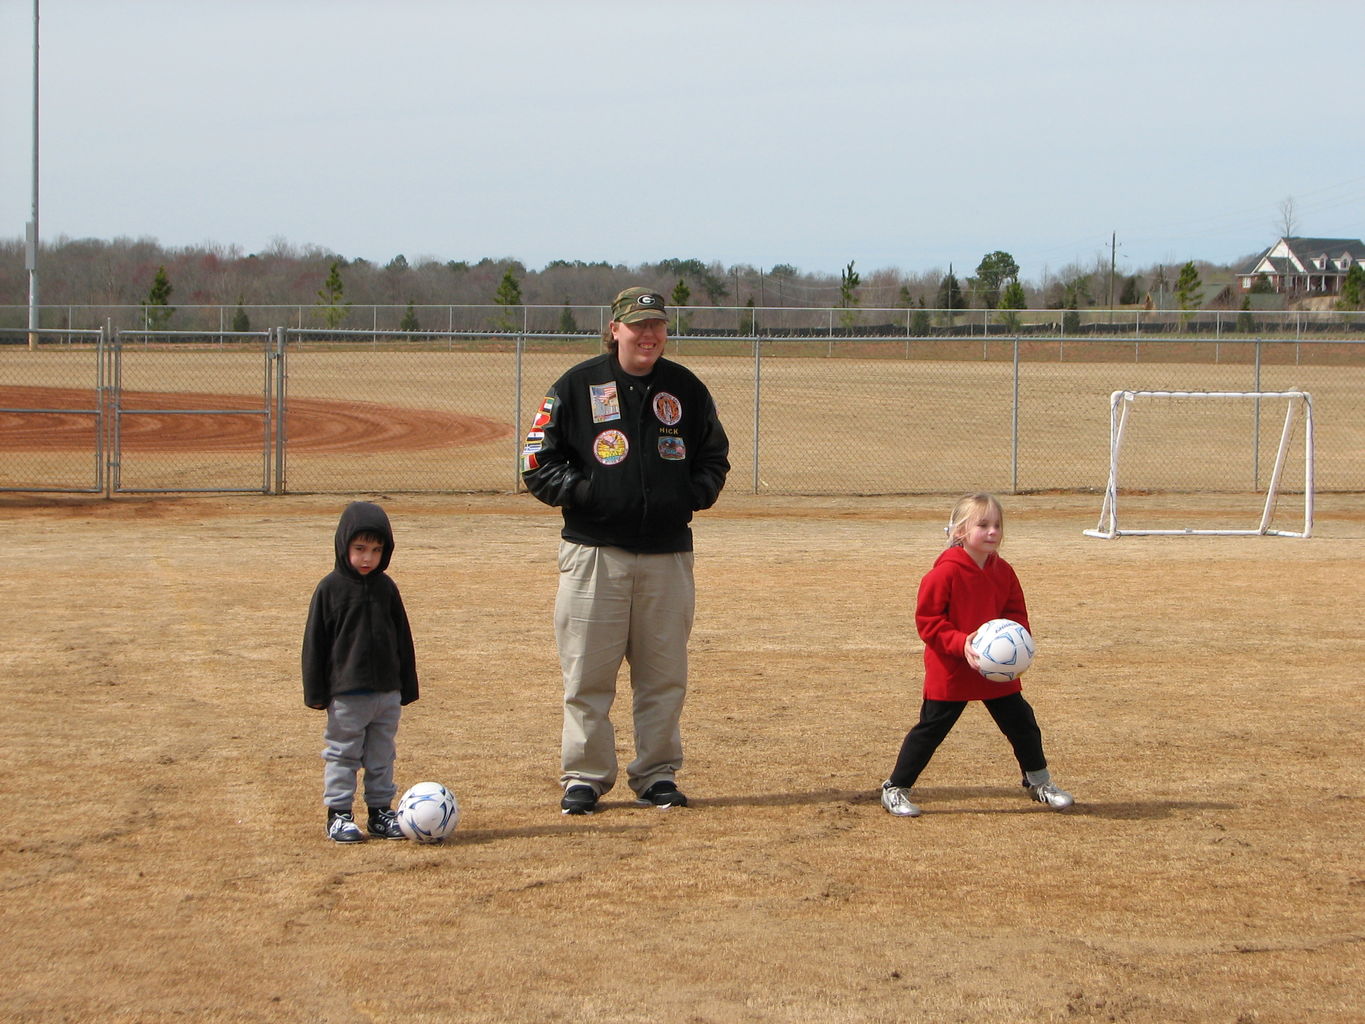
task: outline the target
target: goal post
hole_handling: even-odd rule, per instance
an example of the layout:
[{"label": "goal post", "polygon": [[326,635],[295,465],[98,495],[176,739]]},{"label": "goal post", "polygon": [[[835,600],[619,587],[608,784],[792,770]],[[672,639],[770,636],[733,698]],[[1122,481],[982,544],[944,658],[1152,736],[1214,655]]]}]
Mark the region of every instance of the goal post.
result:
[{"label": "goal post", "polygon": [[[1173,535],[1310,537],[1313,518],[1314,478],[1314,436],[1312,395],[1304,391],[1155,391],[1121,390],[1110,395],[1110,446],[1109,473],[1097,528],[1083,531],[1085,535],[1105,539],[1127,536]],[[1253,528],[1181,528],[1171,529],[1137,528],[1119,523],[1120,471],[1126,472],[1124,457],[1131,459],[1133,425],[1139,406],[1162,399],[1181,407],[1188,402],[1251,402],[1251,436],[1247,446],[1259,468],[1259,442],[1262,402],[1283,402],[1285,411],[1279,441],[1261,505],[1259,525]],[[1286,486],[1286,471],[1295,461],[1294,436],[1301,422],[1303,443],[1302,466],[1303,525],[1299,530],[1272,527],[1279,497]],[[1218,437],[1220,455],[1244,444],[1238,437]],[[1260,491],[1259,472],[1250,490]],[[1191,420],[1190,409],[1181,409],[1185,420]]]}]

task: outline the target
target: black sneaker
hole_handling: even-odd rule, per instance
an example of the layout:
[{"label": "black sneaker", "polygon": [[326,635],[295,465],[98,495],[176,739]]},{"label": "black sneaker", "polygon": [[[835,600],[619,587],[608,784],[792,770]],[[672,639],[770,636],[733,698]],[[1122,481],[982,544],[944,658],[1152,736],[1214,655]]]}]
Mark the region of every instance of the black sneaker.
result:
[{"label": "black sneaker", "polygon": [[355,823],[351,812],[329,809],[328,814],[327,834],[333,841],[341,843],[350,843],[361,842],[365,841],[365,835]]},{"label": "black sneaker", "polygon": [[664,809],[672,807],[685,807],[688,803],[686,796],[679,790],[674,782],[670,780],[663,780],[653,784],[637,797],[636,804],[642,806],[652,806]]},{"label": "black sneaker", "polygon": [[570,785],[565,791],[560,805],[562,814],[577,815],[591,814],[595,812],[598,799],[596,791],[588,784]]},{"label": "black sneaker", "polygon": [[399,826],[396,813],[390,808],[373,808],[369,809],[368,822],[368,831],[371,836],[387,839],[405,839],[406,837]]}]

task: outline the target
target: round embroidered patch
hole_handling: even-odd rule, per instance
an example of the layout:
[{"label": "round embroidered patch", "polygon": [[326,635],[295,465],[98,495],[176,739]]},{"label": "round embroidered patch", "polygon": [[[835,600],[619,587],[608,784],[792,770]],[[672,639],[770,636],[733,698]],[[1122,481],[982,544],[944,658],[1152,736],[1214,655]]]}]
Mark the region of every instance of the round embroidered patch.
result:
[{"label": "round embroidered patch", "polygon": [[620,463],[626,458],[629,448],[628,439],[622,431],[614,429],[602,431],[593,441],[593,450],[595,458],[603,465],[614,465]]},{"label": "round embroidered patch", "polygon": [[681,403],[675,396],[667,392],[660,392],[653,400],[653,410],[659,421],[668,426],[676,425],[682,417]]}]

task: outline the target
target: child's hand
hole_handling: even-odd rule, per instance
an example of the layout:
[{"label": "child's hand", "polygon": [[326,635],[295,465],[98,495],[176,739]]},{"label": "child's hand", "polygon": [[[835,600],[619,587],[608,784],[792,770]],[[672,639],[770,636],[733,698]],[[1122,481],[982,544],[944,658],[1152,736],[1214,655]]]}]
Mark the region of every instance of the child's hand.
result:
[{"label": "child's hand", "polygon": [[975,671],[980,672],[980,662],[978,657],[972,646],[972,643],[979,629],[968,635],[964,644],[963,653],[964,657],[971,668]]}]

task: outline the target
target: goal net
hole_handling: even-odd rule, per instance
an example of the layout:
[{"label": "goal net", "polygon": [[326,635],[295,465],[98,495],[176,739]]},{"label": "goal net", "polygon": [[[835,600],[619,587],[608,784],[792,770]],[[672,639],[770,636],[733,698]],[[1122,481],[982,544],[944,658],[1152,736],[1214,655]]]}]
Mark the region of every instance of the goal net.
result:
[{"label": "goal net", "polygon": [[[1311,394],[1302,391],[1250,392],[1115,391],[1110,397],[1110,466],[1098,526],[1084,535],[1106,539],[1148,535],[1267,535],[1309,538],[1313,519],[1313,422]],[[1156,526],[1130,526],[1127,508],[1120,524],[1120,500],[1153,493],[1168,496],[1182,493],[1198,495],[1194,501],[1172,501],[1167,508],[1153,509],[1150,502],[1129,502],[1141,506],[1138,514],[1159,520]],[[1282,495],[1302,507],[1302,529],[1285,529],[1272,526]]]}]

